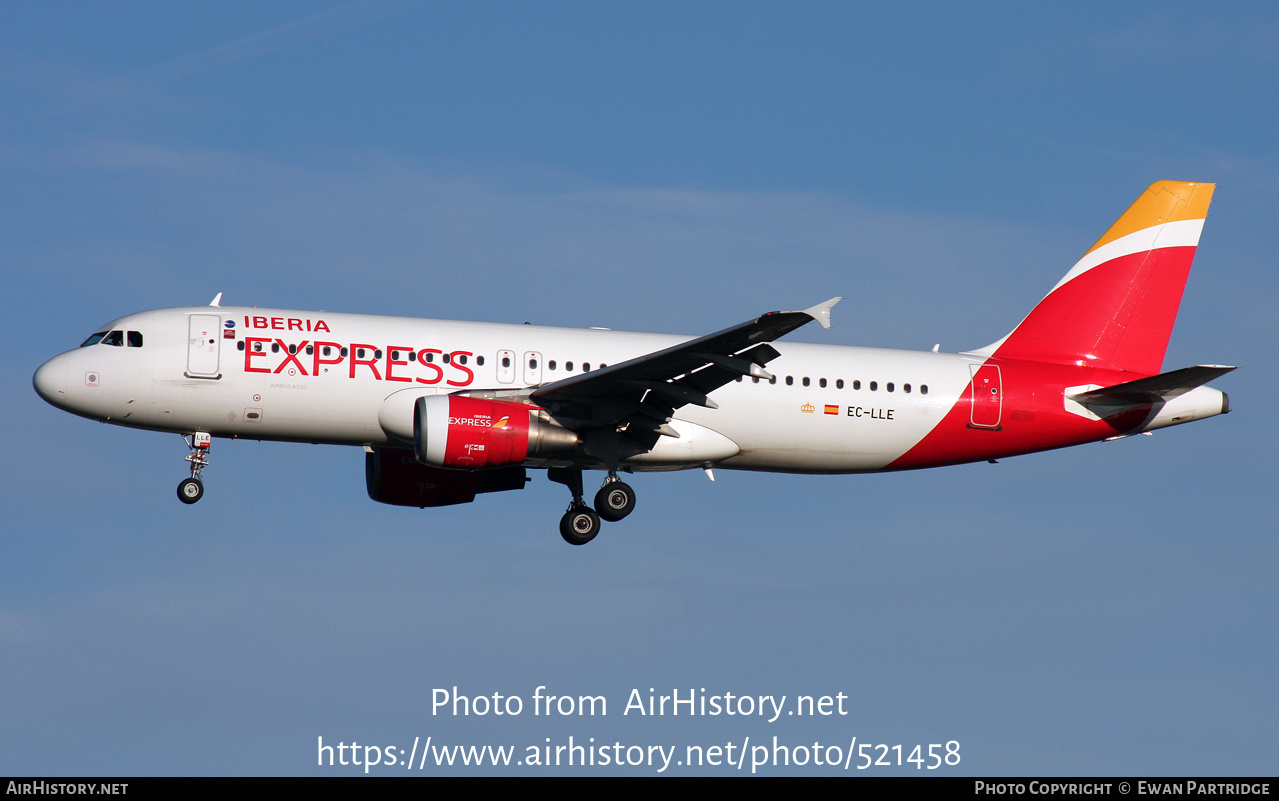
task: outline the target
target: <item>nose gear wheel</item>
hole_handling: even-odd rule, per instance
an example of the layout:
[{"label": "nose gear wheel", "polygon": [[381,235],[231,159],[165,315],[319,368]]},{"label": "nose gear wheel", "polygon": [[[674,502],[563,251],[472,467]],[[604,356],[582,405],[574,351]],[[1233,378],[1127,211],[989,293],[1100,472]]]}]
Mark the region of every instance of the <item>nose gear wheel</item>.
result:
[{"label": "nose gear wheel", "polygon": [[183,440],[190,449],[190,454],[185,458],[191,465],[191,473],[190,477],[180,482],[177,488],[178,497],[184,504],[194,504],[202,498],[204,493],[204,488],[201,478],[201,473],[209,464],[209,452],[211,444],[211,435],[204,432],[197,432],[191,436],[183,435]]}]

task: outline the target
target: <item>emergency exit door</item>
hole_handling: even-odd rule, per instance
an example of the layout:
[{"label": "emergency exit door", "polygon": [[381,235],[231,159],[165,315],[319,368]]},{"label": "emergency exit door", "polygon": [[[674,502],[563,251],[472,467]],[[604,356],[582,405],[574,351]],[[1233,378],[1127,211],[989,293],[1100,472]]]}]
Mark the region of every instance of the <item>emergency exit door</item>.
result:
[{"label": "emergency exit door", "polygon": [[542,354],[539,352],[527,352],[524,354],[523,369],[524,383],[529,386],[535,386],[540,384],[542,379]]}]

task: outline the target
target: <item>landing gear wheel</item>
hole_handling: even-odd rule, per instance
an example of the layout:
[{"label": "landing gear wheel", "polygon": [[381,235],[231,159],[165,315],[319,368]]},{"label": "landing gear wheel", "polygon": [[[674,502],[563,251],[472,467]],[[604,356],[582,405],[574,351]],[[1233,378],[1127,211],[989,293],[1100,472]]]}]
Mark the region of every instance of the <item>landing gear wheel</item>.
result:
[{"label": "landing gear wheel", "polygon": [[570,508],[560,520],[560,533],[565,541],[573,545],[583,545],[594,539],[599,532],[601,525],[599,516],[589,507],[583,505]]},{"label": "landing gear wheel", "polygon": [[595,497],[595,508],[602,519],[611,522],[619,521],[627,516],[634,510],[636,501],[636,494],[630,486],[621,481],[610,481],[600,488]]},{"label": "landing gear wheel", "polygon": [[178,485],[177,492],[178,498],[184,503],[189,504],[193,504],[200,500],[204,493],[203,483],[199,479],[193,478],[186,478]]},{"label": "landing gear wheel", "polygon": [[184,442],[190,450],[190,454],[186,457],[186,461],[190,463],[190,478],[185,479],[178,485],[177,492],[178,497],[184,504],[194,504],[202,498],[204,490],[200,477],[203,470],[209,463],[209,451],[211,443],[211,434],[207,432],[196,432],[192,434],[182,436]]}]

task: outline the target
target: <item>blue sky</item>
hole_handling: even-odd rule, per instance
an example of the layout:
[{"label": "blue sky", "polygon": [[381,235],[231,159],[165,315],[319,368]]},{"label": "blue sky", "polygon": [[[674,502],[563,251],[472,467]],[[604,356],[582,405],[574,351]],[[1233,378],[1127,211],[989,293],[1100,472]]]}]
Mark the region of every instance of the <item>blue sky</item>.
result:
[{"label": "blue sky", "polygon": [[[590,738],[627,745],[757,743],[962,743],[962,774],[1274,774],[1276,765],[1275,437],[1264,406],[1274,393],[1279,14],[1254,5],[1114,4],[442,4],[364,3],[7,5],[0,13],[0,308],[21,336],[0,355],[5,418],[0,532],[0,774],[345,774],[315,767],[317,736],[327,743],[532,745]],[[223,291],[226,303],[696,333],[843,294],[832,331],[798,331],[808,341],[958,351],[1001,337],[1150,182],[1163,179],[1219,184],[1165,365],[1240,364],[1215,385],[1231,394],[1234,414],[1144,437],[985,464],[885,476],[805,477],[700,472],[637,477],[638,511],[585,548],[566,547],[554,530],[566,493],[545,480],[462,507],[421,511],[380,506],[365,498],[359,451],[323,446],[215,442],[206,498],[188,509],[172,493],[185,465],[178,437],[97,425],[47,407],[29,388],[34,368],[114,317],[143,309],[203,303]],[[849,715],[782,721],[620,715],[631,688],[744,694],[848,695]],[[611,706],[603,719],[433,717],[431,689],[456,685],[463,694],[602,694]]]}]

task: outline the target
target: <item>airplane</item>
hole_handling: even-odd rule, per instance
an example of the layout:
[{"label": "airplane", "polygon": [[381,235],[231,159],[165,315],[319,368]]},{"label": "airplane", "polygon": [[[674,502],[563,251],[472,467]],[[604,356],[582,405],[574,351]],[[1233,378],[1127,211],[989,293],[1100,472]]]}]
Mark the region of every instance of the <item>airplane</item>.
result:
[{"label": "airplane", "polygon": [[[36,393],[56,407],[101,422],[183,435],[191,474],[178,485],[178,498],[189,505],[202,499],[212,437],[340,444],[364,448],[366,490],[375,502],[424,508],[472,502],[480,494],[521,489],[533,469],[566,486],[573,497],[559,524],[563,540],[580,546],[635,509],[636,493],[618,474],[703,468],[713,481],[713,469],[829,474],[906,470],[983,461],[1140,434],[1230,412],[1228,395],[1206,385],[1235,367],[1203,364],[1162,373],[1164,356],[1215,185],[1165,181],[1152,184],[1008,335],[983,348],[953,354],[777,341],[812,320],[827,328],[837,297],[800,311],[775,311],[702,337],[570,328],[221,306],[221,293],[209,305],[148,311],[119,318],[99,328],[77,348],[46,361],[33,376]],[[584,470],[606,472],[592,507],[584,501]]]}]

